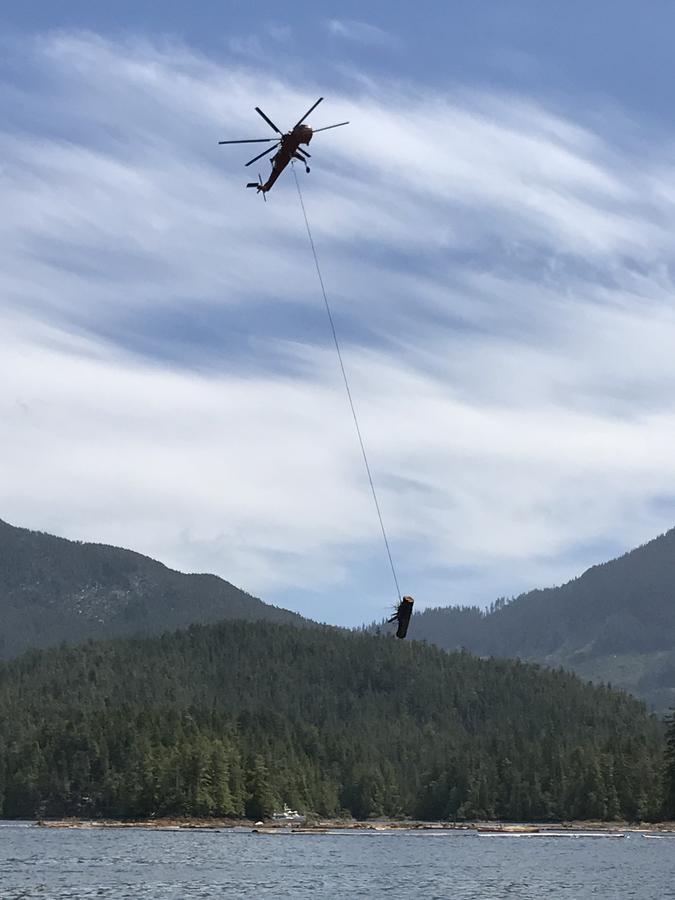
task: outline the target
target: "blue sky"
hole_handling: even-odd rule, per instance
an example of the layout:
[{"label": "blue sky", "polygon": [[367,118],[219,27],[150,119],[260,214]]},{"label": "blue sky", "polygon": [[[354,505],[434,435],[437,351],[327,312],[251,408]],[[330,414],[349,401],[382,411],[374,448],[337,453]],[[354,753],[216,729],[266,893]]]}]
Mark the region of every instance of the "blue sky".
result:
[{"label": "blue sky", "polygon": [[265,206],[246,189],[248,148],[218,147],[218,139],[268,136],[256,104],[287,127],[322,94],[327,99],[310,118],[315,128],[348,118],[352,125],[314,138],[311,176],[299,172],[402,587],[422,605],[480,603],[562,581],[669,528],[675,520],[675,317],[672,298],[675,180],[670,45],[675,16],[669,4],[577,3],[332,4],[27,2],[0,9],[3,51],[0,67],[0,341],[2,448],[0,516],[16,524],[131,547],[183,570],[215,572],[269,601],[336,624],[356,624],[383,616],[393,601],[391,579],[341,382],[290,172],[281,178]]}]

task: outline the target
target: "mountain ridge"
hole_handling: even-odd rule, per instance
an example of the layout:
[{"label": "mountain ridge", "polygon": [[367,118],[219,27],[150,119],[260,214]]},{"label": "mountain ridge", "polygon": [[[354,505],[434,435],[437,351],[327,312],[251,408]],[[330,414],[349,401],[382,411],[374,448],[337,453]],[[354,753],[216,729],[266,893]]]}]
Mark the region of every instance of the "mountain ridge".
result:
[{"label": "mountain ridge", "polygon": [[427,609],[416,615],[410,629],[416,638],[426,640],[448,650],[463,647],[480,655],[518,658],[568,668],[592,680],[609,682],[635,694],[662,711],[675,703],[675,528],[610,561],[595,565],[561,586],[530,591],[508,601],[501,599],[486,611],[473,607],[451,607]]},{"label": "mountain ridge", "polygon": [[[481,656],[516,658],[568,669],[591,681],[609,683],[635,694],[661,713],[675,704],[675,529],[670,530],[608,562],[596,564],[562,586],[533,590],[508,601],[501,599],[486,611],[473,607],[430,608],[415,614],[408,637],[436,644],[446,650],[465,648]],[[29,648],[43,648],[60,643],[115,637],[148,636],[196,624],[235,618],[312,626],[317,624],[290,611],[271,606],[217,576],[206,573],[180,573],[138,552],[108,545],[69,540],[40,531],[18,528],[0,520],[0,659],[9,659]]]},{"label": "mountain ridge", "polygon": [[314,624],[298,614],[267,604],[219,577],[208,573],[182,573],[138,552],[105,544],[75,541],[38,531],[16,527],[0,519],[0,659],[8,659],[30,648],[43,648],[60,643],[100,638],[158,634],[195,623],[206,623],[228,618],[275,621],[299,625]]}]

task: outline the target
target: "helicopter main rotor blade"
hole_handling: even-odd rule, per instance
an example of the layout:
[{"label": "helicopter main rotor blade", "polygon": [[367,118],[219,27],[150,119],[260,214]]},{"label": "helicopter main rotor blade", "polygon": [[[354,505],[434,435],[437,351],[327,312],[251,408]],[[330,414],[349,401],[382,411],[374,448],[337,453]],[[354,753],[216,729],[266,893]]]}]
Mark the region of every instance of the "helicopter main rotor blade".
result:
[{"label": "helicopter main rotor blade", "polygon": [[307,158],[311,158],[311,154],[304,150],[299,147],[298,147],[296,152]]},{"label": "helicopter main rotor blade", "polygon": [[281,135],[282,133],[278,128],[269,118],[259,107],[255,107],[255,111],[270,125],[275,132]]},{"label": "helicopter main rotor blade", "polygon": [[312,129],[313,133],[315,133],[327,130],[349,124],[349,121],[345,121],[347,122],[338,123],[334,125],[328,126],[323,127],[318,129]]},{"label": "helicopter main rotor blade", "polygon": [[245,164],[246,167],[270,153],[277,148],[278,144],[275,145],[267,149],[257,156],[255,157]]},{"label": "helicopter main rotor blade", "polygon": [[303,116],[296,124],[294,127],[299,126],[311,113],[319,104],[325,98],[321,97],[314,104]]},{"label": "helicopter main rotor blade", "polygon": [[274,141],[277,139],[268,138],[266,139],[256,139],[234,140],[227,140],[217,142],[220,144],[239,144],[243,143],[266,142]]}]

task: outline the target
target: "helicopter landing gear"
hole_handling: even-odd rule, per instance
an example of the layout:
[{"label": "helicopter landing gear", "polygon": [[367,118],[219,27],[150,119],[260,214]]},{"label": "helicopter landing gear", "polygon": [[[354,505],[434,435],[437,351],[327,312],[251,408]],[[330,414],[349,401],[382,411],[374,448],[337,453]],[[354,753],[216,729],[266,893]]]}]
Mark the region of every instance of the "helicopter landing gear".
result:
[{"label": "helicopter landing gear", "polygon": [[310,170],[309,166],[308,166],[306,158],[298,152],[293,154],[293,158],[300,161],[304,164],[306,173],[309,174]]}]

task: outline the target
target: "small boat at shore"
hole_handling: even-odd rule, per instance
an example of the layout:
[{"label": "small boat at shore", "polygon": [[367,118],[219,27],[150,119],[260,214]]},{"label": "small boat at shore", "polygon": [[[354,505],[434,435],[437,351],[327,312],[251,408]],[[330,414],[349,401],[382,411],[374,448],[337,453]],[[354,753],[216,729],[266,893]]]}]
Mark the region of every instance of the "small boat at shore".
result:
[{"label": "small boat at shore", "polygon": [[288,823],[293,822],[304,823],[307,818],[296,810],[290,808],[285,804],[282,812],[274,812],[271,819],[275,822],[279,822]]}]

